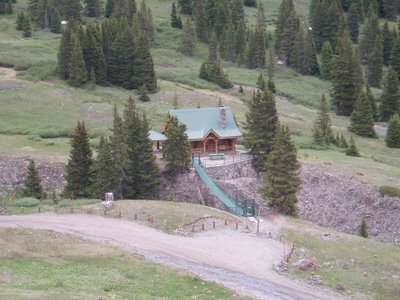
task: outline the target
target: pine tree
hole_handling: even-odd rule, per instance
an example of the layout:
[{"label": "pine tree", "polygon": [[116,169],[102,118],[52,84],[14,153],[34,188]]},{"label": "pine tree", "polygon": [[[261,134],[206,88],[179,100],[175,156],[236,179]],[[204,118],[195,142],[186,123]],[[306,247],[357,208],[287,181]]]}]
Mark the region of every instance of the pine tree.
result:
[{"label": "pine tree", "polygon": [[271,50],[269,53],[267,67],[267,72],[268,76],[267,87],[269,90],[270,91],[275,94],[276,92],[276,87],[274,82],[275,64],[274,58]]},{"label": "pine tree", "polygon": [[200,68],[199,73],[199,78],[205,80],[209,81],[209,69],[208,71],[210,64],[207,62],[203,62]]},{"label": "pine tree", "polygon": [[[108,81],[116,85],[121,86],[132,89],[140,86],[144,83],[137,84],[133,78],[134,70],[134,49],[136,45],[136,42],[134,43],[133,35],[131,31],[128,26],[126,19],[124,19],[123,23],[120,24],[122,28],[118,34],[113,42],[110,50],[108,55],[107,68],[107,77]],[[145,47],[147,44],[147,38],[146,40],[146,45],[142,45]]]},{"label": "pine tree", "polygon": [[111,150],[111,146],[107,139],[102,136],[100,139],[98,154],[95,161],[94,160],[92,169],[93,177],[93,182],[91,188],[91,197],[96,198],[102,198],[106,192],[114,192],[115,185],[114,181],[116,172],[112,157]]},{"label": "pine tree", "polygon": [[365,219],[366,218],[363,218],[361,223],[360,230],[360,236],[366,238],[368,238],[368,230],[367,223]]},{"label": "pine tree", "polygon": [[145,0],[142,0],[141,4],[140,9],[135,16],[137,19],[138,24],[148,41],[147,46],[147,47],[152,46],[155,44],[155,34],[154,30],[152,13],[150,9],[151,8],[148,8]]},{"label": "pine tree", "polygon": [[367,99],[368,99],[371,106],[373,118],[374,121],[378,121],[379,119],[379,117],[377,105],[375,99],[372,94],[371,90],[368,84],[366,86],[366,93]]},{"label": "pine tree", "polygon": [[182,29],[182,20],[180,16],[178,16],[178,15],[175,2],[172,3],[171,13],[171,17],[170,21],[171,27],[175,28]]},{"label": "pine tree", "polygon": [[348,156],[352,156],[359,157],[360,155],[357,148],[354,140],[352,136],[350,139],[350,144],[347,148],[346,151],[346,155]]},{"label": "pine tree", "polygon": [[[159,176],[159,171],[154,154],[153,147],[153,142],[149,138],[149,124],[147,119],[145,115],[143,115],[140,120],[141,124],[139,135],[141,140],[139,144],[138,155],[137,159],[139,163],[136,172],[136,176],[137,198],[142,199],[153,199],[158,193],[160,183]],[[190,164],[190,158],[189,161]]]},{"label": "pine tree", "polygon": [[380,35],[377,35],[375,42],[374,48],[368,60],[367,67],[367,80],[369,84],[373,87],[379,88],[381,85],[382,78],[383,60],[383,52],[381,39]]},{"label": "pine tree", "polygon": [[82,123],[78,121],[74,135],[71,140],[70,158],[66,167],[66,184],[64,190],[64,196],[69,196],[72,192],[75,197],[88,197],[90,193],[89,189],[92,183],[92,152],[90,146],[88,134],[83,121]]},{"label": "pine tree", "polygon": [[322,79],[329,80],[332,78],[332,74],[331,74],[333,66],[332,65],[333,51],[331,45],[327,40],[323,45],[321,53],[321,57],[320,70]]},{"label": "pine tree", "polygon": [[297,202],[296,194],[301,184],[301,180],[299,176],[299,172],[300,164],[297,159],[297,150],[290,137],[290,132],[289,128],[278,124],[271,151],[265,163],[265,173],[263,177],[263,185],[260,191],[263,197],[268,203],[272,207],[280,213],[296,216],[297,212],[296,204]]},{"label": "pine tree", "polygon": [[178,0],[178,5],[182,14],[187,14],[191,15],[193,10],[192,4],[193,0]]},{"label": "pine tree", "polygon": [[71,35],[73,30],[70,22],[69,24],[66,28],[62,33],[61,41],[60,41],[58,53],[58,69],[61,79],[66,80],[69,78],[69,63],[70,65],[72,47],[71,40]]},{"label": "pine tree", "polygon": [[7,0],[6,7],[6,14],[12,14],[13,12],[13,0]]},{"label": "pine tree", "polygon": [[216,2],[217,7],[215,16],[214,31],[214,32],[218,40],[220,40],[225,26],[226,25],[229,14],[228,6],[229,4],[228,0],[220,0]]},{"label": "pine tree", "polygon": [[86,0],[86,16],[90,17],[94,17],[99,18],[101,15],[101,11],[102,1],[100,0]]},{"label": "pine tree", "polygon": [[339,148],[347,149],[348,148],[348,144],[343,134],[342,135],[341,133],[340,138]]},{"label": "pine tree", "polygon": [[71,54],[69,63],[68,74],[69,75],[68,82],[71,85],[77,87],[86,82],[87,80],[87,72],[85,67],[85,63],[83,57],[83,55],[79,41],[76,35],[72,33],[71,38]]},{"label": "pine tree", "polygon": [[142,102],[148,102],[150,101],[150,97],[148,96],[148,92],[145,84],[143,84],[143,86],[139,89],[140,97],[139,95],[139,100]]},{"label": "pine tree", "polygon": [[32,37],[31,21],[30,20],[29,16],[25,16],[24,20],[23,29],[23,37],[26,38]]},{"label": "pine tree", "polygon": [[208,76],[208,81],[215,83],[222,88],[225,89],[233,87],[233,85],[226,74],[225,74],[221,65],[221,63],[218,59],[218,61],[212,64],[211,65],[209,69]]},{"label": "pine tree", "polygon": [[390,148],[400,148],[400,119],[398,115],[399,114],[394,114],[390,119],[388,123],[387,132],[386,139],[385,137],[386,146]]},{"label": "pine tree", "polygon": [[357,6],[355,2],[353,2],[350,7],[347,17],[347,24],[351,38],[352,42],[356,44],[358,43],[359,30],[360,18],[359,12]]},{"label": "pine tree", "polygon": [[320,145],[329,145],[334,139],[332,128],[332,124],[331,119],[329,115],[329,106],[324,94],[322,95],[320,108],[318,116],[314,123],[313,130],[313,139],[315,144]]},{"label": "pine tree", "polygon": [[244,126],[245,131],[244,138],[244,143],[246,147],[250,149],[255,156],[253,163],[257,170],[261,171],[264,170],[264,164],[268,155],[271,151],[274,136],[278,120],[275,97],[269,90],[262,92],[259,91],[254,93],[247,103],[249,110],[246,114],[246,122]]},{"label": "pine tree", "polygon": [[6,2],[5,4],[4,0],[0,1],[0,15],[5,14],[6,10]]},{"label": "pine tree", "polygon": [[190,154],[190,146],[186,132],[186,126],[180,123],[176,117],[171,117],[166,133],[167,140],[163,144],[163,159],[167,162],[166,169],[166,173],[168,177],[172,179],[178,174],[188,169],[191,161]]},{"label": "pine tree", "polygon": [[257,87],[262,91],[264,91],[266,88],[266,82],[262,72],[260,72],[260,73],[257,80]]},{"label": "pine tree", "polygon": [[61,19],[60,14],[58,10],[55,10],[53,16],[51,20],[51,24],[50,31],[53,33],[61,33]]},{"label": "pine tree", "polygon": [[130,164],[129,163],[130,175],[129,180],[132,188],[131,191],[131,197],[137,199],[148,199],[157,194],[159,183],[158,174],[159,170],[155,162],[155,157],[153,153],[153,144],[148,135],[149,127],[145,114],[141,118],[135,104],[134,100],[130,97],[125,107],[124,114],[124,129],[126,137],[127,152]]},{"label": "pine tree", "polygon": [[398,36],[395,41],[391,50],[390,55],[389,63],[390,65],[397,74],[398,78],[400,78],[400,39]]},{"label": "pine tree", "polygon": [[400,99],[399,84],[396,72],[390,67],[386,76],[383,90],[381,98],[380,112],[380,116],[382,121],[388,121],[393,114],[400,112]]},{"label": "pine tree", "polygon": [[319,67],[318,65],[316,53],[310,30],[309,32],[308,30],[305,36],[302,54],[303,55],[297,63],[297,68],[301,74],[306,75],[318,75],[319,73]]},{"label": "pine tree", "polygon": [[95,73],[96,82],[100,85],[106,85],[107,81],[107,67],[105,58],[101,43],[101,35],[99,27],[92,24],[88,24],[86,31],[85,37],[83,43],[83,51],[86,69],[89,75],[92,69],[94,69]]},{"label": "pine tree", "polygon": [[350,118],[350,124],[349,131],[353,132],[359,136],[377,138],[376,134],[374,130],[374,123],[372,109],[369,101],[364,91],[361,91]]},{"label": "pine tree", "polygon": [[110,181],[115,183],[114,191],[116,195],[122,197],[126,197],[132,195],[132,187],[130,184],[131,169],[130,166],[131,163],[129,159],[128,153],[128,149],[123,121],[118,112],[116,107],[114,105],[112,134],[110,138],[110,144],[112,159],[115,171],[114,176],[116,177],[110,177]]},{"label": "pine tree", "polygon": [[393,42],[392,33],[390,32],[388,22],[386,21],[383,28],[382,32],[383,50],[383,57],[384,65],[387,66],[389,65],[390,53],[393,46]]},{"label": "pine tree", "polygon": [[235,37],[235,31],[233,23],[229,20],[225,27],[223,33],[221,37],[221,43],[220,50],[221,56],[224,60],[234,62],[236,61],[236,42],[234,38],[232,37]]},{"label": "pine tree", "polygon": [[338,132],[337,131],[334,141],[334,145],[339,148],[340,148],[340,137]]},{"label": "pine tree", "polygon": [[105,17],[110,18],[112,16],[114,7],[114,1],[116,0],[107,0],[105,8]]},{"label": "pine tree", "polygon": [[16,30],[23,30],[25,16],[26,15],[22,12],[18,14],[16,24]]},{"label": "pine tree", "polygon": [[382,18],[383,17],[389,19],[387,20],[395,21],[397,16],[398,8],[398,1],[396,0],[382,0],[381,3]]},{"label": "pine tree", "polygon": [[196,39],[195,32],[194,28],[190,19],[187,19],[183,27],[181,39],[180,44],[178,48],[178,51],[185,55],[189,56],[193,56],[195,48],[196,48]]},{"label": "pine tree", "polygon": [[333,67],[331,74],[333,87],[332,85],[331,96],[337,115],[343,115],[348,116],[352,113],[354,104],[357,98],[360,89],[359,74],[360,67],[357,60],[355,60],[355,54],[353,50],[352,42],[346,33],[339,39],[337,49],[338,54],[333,57],[332,62]]},{"label": "pine tree", "polygon": [[215,33],[212,33],[209,44],[208,51],[209,49],[209,54],[208,59],[211,63],[215,63],[218,60],[219,56],[218,57],[219,53],[218,52],[219,44],[216,36]]},{"label": "pine tree", "polygon": [[69,0],[65,2],[65,4],[64,13],[67,18],[73,18],[77,20],[80,20],[81,12],[82,9],[80,0]]},{"label": "pine tree", "polygon": [[360,57],[363,61],[368,61],[369,58],[374,48],[374,45],[378,35],[379,37],[380,35],[380,31],[378,17],[374,14],[372,14],[366,21],[366,23],[363,29],[362,35],[360,39],[359,45],[359,49]]},{"label": "pine tree", "polygon": [[150,92],[156,91],[157,87],[157,82],[154,67],[153,61],[148,44],[146,36],[144,34],[140,34],[138,41],[134,48],[133,73],[132,80],[132,84],[133,88],[137,88],[146,85],[147,90]]},{"label": "pine tree", "polygon": [[332,47],[336,48],[337,41],[340,37],[340,25],[343,20],[343,13],[339,4],[338,1],[314,1],[310,7],[310,21],[312,29],[315,45],[317,52],[321,51],[324,42],[329,41]]},{"label": "pine tree", "polygon": [[27,175],[25,176],[24,183],[23,195],[26,197],[33,197],[38,199],[42,199],[44,195],[43,190],[41,183],[41,179],[37,170],[35,164],[34,160],[30,160],[30,163],[29,163]]},{"label": "pine tree", "polygon": [[206,12],[206,4],[204,0],[194,0],[194,21],[195,25],[196,35],[199,41],[206,43],[208,40],[208,28]]}]

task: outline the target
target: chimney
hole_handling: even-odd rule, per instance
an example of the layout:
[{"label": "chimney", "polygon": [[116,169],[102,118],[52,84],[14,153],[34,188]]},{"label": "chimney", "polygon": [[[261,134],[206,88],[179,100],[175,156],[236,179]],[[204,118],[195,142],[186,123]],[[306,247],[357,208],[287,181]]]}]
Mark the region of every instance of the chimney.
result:
[{"label": "chimney", "polygon": [[222,128],[226,128],[226,110],[224,106],[220,106],[219,109],[219,117],[220,125]]}]

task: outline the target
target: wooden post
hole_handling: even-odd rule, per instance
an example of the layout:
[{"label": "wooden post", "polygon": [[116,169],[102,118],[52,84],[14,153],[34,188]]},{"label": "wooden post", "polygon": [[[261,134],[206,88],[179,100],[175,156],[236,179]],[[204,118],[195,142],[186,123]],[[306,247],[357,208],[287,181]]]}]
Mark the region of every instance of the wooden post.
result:
[{"label": "wooden post", "polygon": [[38,210],[39,215],[41,212],[41,207],[39,205]]},{"label": "wooden post", "polygon": [[202,225],[202,231],[206,230],[205,229],[205,225],[203,223]]},{"label": "wooden post", "polygon": [[192,232],[196,231],[195,230],[195,226],[193,224],[192,228]]},{"label": "wooden post", "polygon": [[257,219],[257,234],[259,234],[260,223],[260,219],[258,217]]},{"label": "wooden post", "polygon": [[70,213],[73,214],[74,212],[74,195],[75,194],[71,193],[70,198]]},{"label": "wooden post", "polygon": [[58,213],[57,208],[58,207],[54,207],[54,212],[57,213]]},{"label": "wooden post", "polygon": [[224,223],[226,227],[228,224],[228,222],[225,218],[225,222]]},{"label": "wooden post", "polygon": [[137,214],[135,212],[134,219],[135,220],[137,220]]},{"label": "wooden post", "polygon": [[120,209],[119,212],[118,217],[121,218],[122,218],[122,213]]},{"label": "wooden post", "polygon": [[240,223],[236,222],[236,230],[238,230],[239,225],[238,224]]},{"label": "wooden post", "polygon": [[107,213],[106,209],[103,209],[103,213],[105,217]]},{"label": "wooden post", "polygon": [[23,214],[24,214],[24,207],[21,207],[20,209],[20,213]]},{"label": "wooden post", "polygon": [[214,230],[216,227],[216,223],[217,222],[213,221],[213,226]]}]

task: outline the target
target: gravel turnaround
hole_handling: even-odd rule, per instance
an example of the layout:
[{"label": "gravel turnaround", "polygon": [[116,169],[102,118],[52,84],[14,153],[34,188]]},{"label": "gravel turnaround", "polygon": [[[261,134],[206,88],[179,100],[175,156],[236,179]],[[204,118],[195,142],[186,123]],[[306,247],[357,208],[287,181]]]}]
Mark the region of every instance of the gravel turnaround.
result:
[{"label": "gravel turnaround", "polygon": [[282,299],[286,300],[297,299],[302,300],[327,299],[340,299],[344,297],[332,291],[310,286],[277,274],[271,268],[272,264],[280,260],[282,253],[282,244],[274,240],[258,238],[250,235],[230,230],[221,230],[205,232],[194,237],[181,237],[167,234],[129,221],[104,218],[98,216],[84,215],[65,215],[44,214],[40,215],[16,216],[0,216],[0,227],[17,227],[37,229],[46,229],[66,233],[86,239],[113,245],[142,256],[148,260],[186,270],[203,279],[221,284],[233,290],[237,293],[257,299]]}]

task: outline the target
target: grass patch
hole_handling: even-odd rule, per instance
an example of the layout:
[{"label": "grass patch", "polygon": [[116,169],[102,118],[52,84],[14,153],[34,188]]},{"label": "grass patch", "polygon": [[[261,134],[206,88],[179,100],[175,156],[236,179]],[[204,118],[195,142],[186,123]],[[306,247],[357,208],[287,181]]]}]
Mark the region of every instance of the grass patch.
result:
[{"label": "grass patch", "polygon": [[380,186],[379,188],[379,192],[380,192],[382,196],[396,197],[400,197],[400,189],[396,187],[390,186]]},{"label": "grass patch", "polygon": [[[201,205],[168,201],[131,200],[126,200],[122,201],[116,201],[114,206],[107,214],[108,217],[117,217],[120,211],[123,219],[134,220],[136,215],[138,221],[157,229],[170,233],[179,227],[183,225],[191,223],[201,218],[209,216],[217,217],[229,220],[236,220],[235,216],[226,212]],[[99,215],[103,215],[103,210],[101,205],[88,206],[86,212]],[[153,223],[149,224],[148,219],[152,217]]]},{"label": "grass patch", "polygon": [[[310,231],[311,226],[308,222],[294,220],[292,221],[299,230],[289,229],[283,230],[282,235],[290,240],[295,240],[295,249],[294,256],[291,261],[293,263],[302,258],[308,258],[319,264],[315,274],[322,276],[326,285],[334,289],[338,283],[342,283],[346,286],[346,290],[351,292],[356,298],[369,299],[397,299],[400,292],[400,286],[394,276],[400,274],[400,252],[396,246],[386,244],[359,237],[326,230],[324,232],[329,231],[333,237],[328,239],[321,238],[322,232],[315,234],[315,225]],[[304,278],[307,278],[311,274],[306,272],[292,269],[290,274]]]},{"label": "grass patch", "polygon": [[113,247],[97,243],[85,241],[71,236],[50,231],[40,231],[21,229],[10,229],[0,228],[0,246],[2,250],[0,254],[0,299],[12,294],[12,299],[24,299],[28,293],[30,299],[69,299],[77,297],[83,299],[190,299],[194,298],[201,299],[231,299],[236,296],[230,291],[215,284],[203,281],[186,273],[152,263],[146,262],[136,256]]}]

